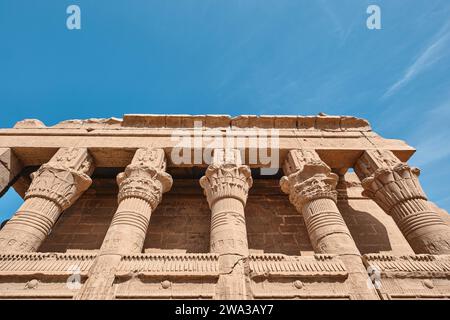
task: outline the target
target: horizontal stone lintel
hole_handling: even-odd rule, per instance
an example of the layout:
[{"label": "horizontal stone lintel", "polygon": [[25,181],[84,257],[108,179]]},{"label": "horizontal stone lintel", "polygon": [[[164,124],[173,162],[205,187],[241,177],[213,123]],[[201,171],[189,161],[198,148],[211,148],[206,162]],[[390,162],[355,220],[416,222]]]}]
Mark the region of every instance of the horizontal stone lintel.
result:
[{"label": "horizontal stone lintel", "polygon": [[[190,164],[173,164],[171,155],[173,149],[180,145],[180,140],[173,140],[170,135],[155,136],[141,135],[95,135],[91,134],[81,135],[61,135],[57,134],[47,135],[13,135],[0,131],[0,148],[11,148],[24,166],[38,166],[48,161],[60,147],[83,147],[88,148],[95,161],[97,167],[125,167],[130,163],[134,153],[139,148],[144,148],[148,147],[164,149],[168,160],[168,166],[183,166],[187,167],[198,166],[207,166],[205,162],[197,163],[191,160]],[[373,133],[369,135],[362,135],[346,134],[342,135],[330,134],[308,135],[293,134],[279,137],[278,145],[273,148],[279,152],[279,163],[283,162],[289,150],[301,148],[314,149],[331,168],[351,168],[364,151],[373,149],[390,150],[402,161],[407,161],[416,150],[400,140],[384,139]],[[186,138],[192,159],[196,150],[202,151],[211,148],[211,141],[206,139],[194,144],[194,137]],[[250,150],[248,136],[243,136],[243,143],[237,146],[245,150],[247,159]],[[244,162],[252,167],[267,167],[258,155],[255,163]],[[269,135],[268,141],[270,151],[271,140]]]}]

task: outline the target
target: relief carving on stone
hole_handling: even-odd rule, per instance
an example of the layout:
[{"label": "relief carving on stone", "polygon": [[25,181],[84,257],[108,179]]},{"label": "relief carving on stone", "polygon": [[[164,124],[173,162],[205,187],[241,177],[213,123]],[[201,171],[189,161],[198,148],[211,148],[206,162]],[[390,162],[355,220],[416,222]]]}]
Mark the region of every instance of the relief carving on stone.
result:
[{"label": "relief carving on stone", "polygon": [[87,188],[91,185],[92,181],[89,175],[93,173],[94,165],[93,160],[86,148],[60,148],[48,163],[44,164],[35,172],[31,175],[32,182],[25,195],[25,200],[34,197],[39,197],[44,198],[56,203],[63,211],[72,205]]},{"label": "relief carving on stone", "polygon": [[356,163],[354,169],[359,178],[364,189],[363,195],[373,199],[387,214],[391,215],[398,226],[416,253],[430,253],[439,254],[450,253],[450,228],[436,212],[431,207],[418,179],[420,170],[400,161],[390,150],[366,150]]},{"label": "relief carving on stone", "polygon": [[253,183],[250,168],[242,164],[240,151],[236,149],[214,149],[212,163],[207,169],[205,175],[199,180],[211,210],[210,251],[220,255],[219,262],[221,273],[216,286],[216,299],[244,299],[247,294],[245,283],[246,258],[249,254],[244,209],[247,199],[249,190]]},{"label": "relief carving on stone", "polygon": [[161,201],[163,193],[167,192],[171,188],[173,181],[170,175],[164,171],[166,168],[166,163],[163,149],[156,149],[144,148],[137,150],[131,164],[126,167],[125,171],[117,176],[117,182],[119,186],[119,192],[118,199],[119,203],[126,198],[139,198],[148,202],[154,210]]},{"label": "relief carving on stone", "polygon": [[117,182],[119,186],[118,200],[119,204],[103,242],[95,265],[91,268],[89,277],[77,296],[78,299],[110,299],[114,297],[113,285],[117,268],[123,255],[141,253],[152,211],[161,203],[163,193],[169,191],[173,182],[172,177],[165,172],[166,164],[164,150],[160,149],[143,148],[136,151],[131,163],[126,167],[125,171],[117,176]]},{"label": "relief carving on stone", "polygon": [[214,202],[220,199],[229,197],[237,199],[245,206],[249,190],[251,187],[253,182],[250,169],[248,166],[242,164],[239,150],[230,150],[216,149],[214,151],[213,162],[207,169],[204,177],[200,178],[200,184],[203,189],[209,204],[210,208]]},{"label": "relief carving on stone", "polygon": [[338,179],[337,175],[331,172],[331,170],[320,158],[314,150],[291,150],[288,155],[283,167],[285,174],[280,181],[280,185],[283,192],[287,193],[292,204],[299,210],[303,209],[304,204],[315,199],[326,198],[330,199],[336,202],[337,196],[336,187]]},{"label": "relief carving on stone", "polygon": [[280,181],[282,191],[289,194],[289,200],[302,215],[305,222],[310,240],[316,253],[355,254],[359,254],[348,229],[336,205],[337,197],[336,184],[337,186],[338,176],[330,171],[332,170],[322,161],[317,153],[313,150],[290,150],[283,167],[285,175]]},{"label": "relief carving on stone", "polygon": [[0,252],[32,252],[37,250],[46,237],[61,213],[73,204],[86,189],[91,185],[92,181],[89,176],[94,168],[93,160],[86,148],[60,148],[48,163],[42,165],[32,176],[32,182],[25,195],[25,201],[16,213],[0,232]]},{"label": "relief carving on stone", "polygon": [[419,199],[428,200],[420,184],[418,178],[420,174],[420,170],[403,163],[391,152],[386,150],[382,151],[378,150],[367,150],[361,157],[355,165],[355,171],[360,179],[364,189],[363,195],[373,199],[388,213],[400,202],[410,199]]}]

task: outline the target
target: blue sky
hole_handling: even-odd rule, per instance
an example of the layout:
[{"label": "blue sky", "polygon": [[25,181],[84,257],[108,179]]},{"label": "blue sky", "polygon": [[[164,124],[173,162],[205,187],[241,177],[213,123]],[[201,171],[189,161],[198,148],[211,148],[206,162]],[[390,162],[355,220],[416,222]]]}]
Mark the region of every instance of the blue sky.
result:
[{"label": "blue sky", "polygon": [[[57,0],[49,1],[0,0],[0,127],[12,127],[16,121],[26,118],[38,118],[49,126],[64,119],[121,116],[125,113],[258,114],[347,114],[367,118],[377,132],[385,137],[403,139],[419,150],[409,162],[422,168],[421,183],[432,201],[449,211],[450,151],[450,0],[389,0],[383,1],[343,0],[294,0],[196,1],[192,0],[68,1]],[[11,189],[0,201],[0,220],[10,215],[21,204],[18,196]],[[381,7],[382,30],[366,29],[367,6],[374,3]],[[80,5],[82,30],[66,29],[66,7],[72,4]]]}]

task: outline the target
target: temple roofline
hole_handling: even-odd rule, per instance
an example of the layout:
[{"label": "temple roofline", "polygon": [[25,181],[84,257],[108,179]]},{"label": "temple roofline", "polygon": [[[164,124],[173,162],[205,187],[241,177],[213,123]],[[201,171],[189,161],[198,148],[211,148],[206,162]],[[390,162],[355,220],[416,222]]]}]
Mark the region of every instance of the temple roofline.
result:
[{"label": "temple roofline", "polygon": [[372,130],[370,125],[367,120],[350,116],[333,116],[320,114],[316,116],[290,115],[241,115],[237,116],[223,115],[191,115],[175,114],[171,115],[163,114],[126,114],[121,118],[96,118],[80,120],[81,119],[66,120],[52,126],[48,127],[38,119],[25,119],[16,123],[14,128],[18,129],[37,128],[92,128],[115,129],[119,127],[128,128],[192,128],[195,121],[201,121],[203,126],[207,128],[265,128],[288,129],[313,130],[334,131],[360,131],[367,132]]}]

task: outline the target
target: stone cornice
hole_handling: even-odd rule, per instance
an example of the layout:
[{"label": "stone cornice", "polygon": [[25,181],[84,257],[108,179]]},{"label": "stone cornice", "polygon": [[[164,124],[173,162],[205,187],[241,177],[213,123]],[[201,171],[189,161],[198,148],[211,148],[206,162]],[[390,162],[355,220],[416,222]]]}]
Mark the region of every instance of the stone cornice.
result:
[{"label": "stone cornice", "polygon": [[360,131],[367,132],[372,130],[367,120],[350,116],[333,116],[323,115],[311,116],[289,115],[242,115],[233,117],[228,115],[176,115],[154,114],[124,114],[123,119],[117,118],[110,118],[77,120],[66,120],[50,127],[45,126],[41,121],[34,119],[27,119],[17,122],[14,128],[19,129],[46,128],[89,129],[146,128],[192,128],[195,121],[201,121],[203,126],[209,128],[266,128],[289,129],[333,131]]},{"label": "stone cornice", "polygon": [[[79,272],[83,276],[87,275],[89,269],[93,263],[97,253],[8,253],[6,254],[0,254],[0,276],[19,275],[37,275],[60,276],[66,278],[71,275],[73,271]],[[77,270],[73,270],[74,266],[78,268]]]},{"label": "stone cornice", "polygon": [[367,254],[363,256],[363,261],[367,267],[371,266],[379,270],[382,277],[415,278],[445,278],[450,279],[450,255],[438,255],[422,254],[402,256],[396,256],[389,254]]},{"label": "stone cornice", "polygon": [[341,278],[347,278],[348,273],[344,264],[339,258],[333,255],[323,254],[316,254],[313,256],[289,256],[281,254],[262,254],[256,255],[254,254],[249,256],[249,262],[250,276],[253,278],[264,277],[262,278],[279,277],[312,278],[319,276],[330,278],[334,277]]}]

